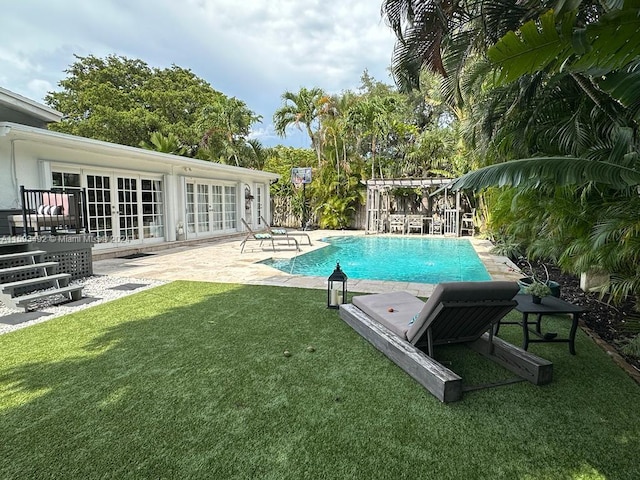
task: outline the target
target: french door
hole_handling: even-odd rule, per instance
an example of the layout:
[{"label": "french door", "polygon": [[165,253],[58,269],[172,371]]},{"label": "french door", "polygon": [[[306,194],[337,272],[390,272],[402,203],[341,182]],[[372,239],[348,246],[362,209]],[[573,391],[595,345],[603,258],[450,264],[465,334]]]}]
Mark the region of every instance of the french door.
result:
[{"label": "french door", "polygon": [[206,236],[217,233],[237,231],[237,185],[224,185],[207,182],[187,181],[186,186],[186,220],[187,232],[190,237]]},{"label": "french door", "polygon": [[164,202],[162,180],[134,175],[106,174],[101,173],[87,173],[85,177],[87,192],[87,200],[89,227],[90,231],[96,235],[99,243],[112,242],[126,242],[141,243],[164,239]]}]

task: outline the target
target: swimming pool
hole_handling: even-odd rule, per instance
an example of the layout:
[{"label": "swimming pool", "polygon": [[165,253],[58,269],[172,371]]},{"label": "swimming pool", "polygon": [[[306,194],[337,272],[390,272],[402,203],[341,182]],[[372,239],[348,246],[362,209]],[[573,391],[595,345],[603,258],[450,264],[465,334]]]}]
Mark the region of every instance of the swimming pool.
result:
[{"label": "swimming pool", "polygon": [[350,279],[386,280],[435,284],[448,281],[482,281],[492,279],[468,240],[455,238],[423,238],[368,236],[364,237],[349,237],[331,237],[323,239],[329,246],[289,259],[271,259],[261,262],[287,273],[303,275],[328,277],[339,261],[343,270]]}]

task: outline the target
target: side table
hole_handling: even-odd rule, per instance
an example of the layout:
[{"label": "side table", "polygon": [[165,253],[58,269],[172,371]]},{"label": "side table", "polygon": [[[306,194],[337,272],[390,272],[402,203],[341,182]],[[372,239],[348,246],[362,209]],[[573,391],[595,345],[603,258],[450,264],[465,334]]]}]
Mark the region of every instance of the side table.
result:
[{"label": "side table", "polygon": [[[569,344],[569,350],[572,355],[576,355],[575,348],[575,337],[577,330],[579,318],[586,310],[579,306],[564,301],[558,298],[551,296],[544,297],[541,304],[537,304],[533,303],[531,295],[525,294],[518,294],[514,298],[519,304],[514,308],[522,314],[522,321],[518,322],[508,322],[502,321],[497,324],[494,330],[494,334],[498,334],[500,325],[507,324],[517,324],[522,326],[523,332],[523,343],[522,348],[527,351],[529,343],[543,343],[560,342]],[[562,314],[569,314],[573,317],[570,332],[568,338],[556,338],[556,335],[549,333],[543,334],[541,330],[541,323],[543,315],[559,315]],[[535,314],[537,317],[535,321],[529,321],[529,314]],[[539,338],[530,339],[530,334],[534,335]],[[535,325],[535,329],[529,328],[529,325]]]}]

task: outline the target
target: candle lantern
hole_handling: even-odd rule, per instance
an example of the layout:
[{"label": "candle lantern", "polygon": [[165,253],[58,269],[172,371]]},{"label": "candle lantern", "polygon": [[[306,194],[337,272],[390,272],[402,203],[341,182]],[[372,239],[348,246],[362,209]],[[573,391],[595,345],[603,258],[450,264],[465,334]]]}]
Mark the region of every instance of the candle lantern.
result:
[{"label": "candle lantern", "polygon": [[346,303],[347,299],[347,275],[342,271],[338,261],[335,269],[328,279],[327,294],[327,307],[329,308],[338,309],[340,304]]}]

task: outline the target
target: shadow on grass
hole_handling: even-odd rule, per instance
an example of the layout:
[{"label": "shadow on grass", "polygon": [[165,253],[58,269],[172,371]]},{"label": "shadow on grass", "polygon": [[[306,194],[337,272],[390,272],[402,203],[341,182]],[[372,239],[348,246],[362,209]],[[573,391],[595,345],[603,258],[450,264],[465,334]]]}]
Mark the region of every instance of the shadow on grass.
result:
[{"label": "shadow on grass", "polygon": [[[580,331],[577,341],[578,356],[569,356],[566,344],[534,345],[529,350],[554,362],[554,383],[543,388],[524,383],[466,394],[457,404],[443,405],[342,322],[336,311],[325,309],[325,291],[188,282],[176,282],[0,337],[3,360],[0,377],[3,440],[0,444],[0,478],[415,478],[638,478],[637,453],[640,449],[640,421],[636,413],[640,389]],[[471,382],[485,382],[512,376],[464,347],[438,349],[438,357],[453,362],[451,368]],[[516,326],[501,328],[501,337],[519,345],[521,333]],[[550,327],[562,334],[569,321],[552,318]]]}]

